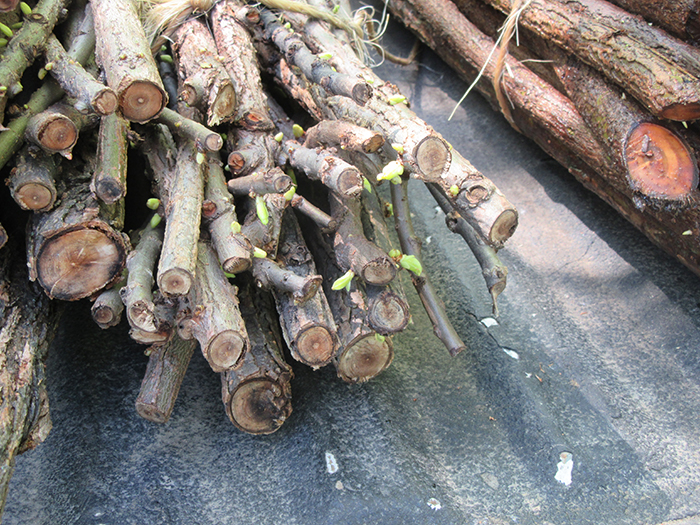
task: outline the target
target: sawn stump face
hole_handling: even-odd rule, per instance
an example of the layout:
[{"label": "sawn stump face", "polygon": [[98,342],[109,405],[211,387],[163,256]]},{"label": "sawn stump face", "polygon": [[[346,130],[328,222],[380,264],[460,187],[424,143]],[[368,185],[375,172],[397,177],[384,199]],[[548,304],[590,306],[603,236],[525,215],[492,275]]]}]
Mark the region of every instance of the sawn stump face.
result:
[{"label": "sawn stump face", "polygon": [[101,231],[89,229],[79,229],[48,240],[39,254],[38,278],[42,286],[53,299],[74,300],[84,298],[99,290],[112,280],[123,266],[125,255],[119,251],[110,237]]}]

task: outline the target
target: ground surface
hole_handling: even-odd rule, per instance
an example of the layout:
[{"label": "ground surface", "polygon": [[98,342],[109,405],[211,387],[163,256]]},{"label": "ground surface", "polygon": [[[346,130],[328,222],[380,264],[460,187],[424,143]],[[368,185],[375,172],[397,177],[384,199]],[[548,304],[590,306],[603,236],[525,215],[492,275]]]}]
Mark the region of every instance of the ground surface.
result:
[{"label": "ground surface", "polygon": [[[510,271],[498,326],[487,328],[479,321],[490,315],[490,303],[476,263],[461,239],[449,233],[428,192],[415,184],[411,190],[416,226],[425,239],[425,261],[469,350],[452,359],[436,339],[414,293],[411,297],[414,324],[395,340],[396,360],[386,372],[368,384],[349,386],[337,379],[332,369],[313,371],[295,366],[294,413],[280,431],[266,438],[244,435],[229,424],[221,404],[219,380],[196,353],[170,423],[160,426],[141,420],[132,408],[146,363],[142,348],[129,342],[124,325],[102,332],[91,324],[86,303],[71,305],[49,359],[49,390],[54,428],[47,442],[18,460],[3,523],[10,524],[372,524],[602,524],[654,524],[674,520],[697,524],[700,508],[700,279],[654,246],[530,142],[515,132],[474,94],[448,123],[446,118],[466,87],[429,52],[424,52],[420,64],[406,68],[383,66],[379,75],[398,84],[418,114],[430,123],[504,192],[520,211],[520,227],[500,255]],[[554,478],[563,452],[574,459],[569,486]],[[333,455],[339,470],[329,474],[326,457]],[[405,35],[395,36],[396,46],[411,46]]]}]

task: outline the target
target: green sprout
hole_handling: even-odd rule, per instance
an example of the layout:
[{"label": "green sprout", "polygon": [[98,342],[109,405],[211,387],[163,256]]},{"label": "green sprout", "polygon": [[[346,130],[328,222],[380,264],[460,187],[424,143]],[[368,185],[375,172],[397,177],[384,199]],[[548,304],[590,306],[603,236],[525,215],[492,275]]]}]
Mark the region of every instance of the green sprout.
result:
[{"label": "green sprout", "polygon": [[28,16],[32,14],[32,8],[25,2],[20,2],[20,8],[22,12],[25,16]]},{"label": "green sprout", "polygon": [[265,202],[262,196],[256,194],[255,200],[256,208],[256,212],[259,219],[263,225],[267,225],[269,221],[269,213]]},{"label": "green sprout", "polygon": [[256,258],[265,258],[267,257],[267,253],[263,250],[257,247],[255,247],[253,252],[253,256]]},{"label": "green sprout", "polygon": [[390,97],[389,96],[388,102],[389,100],[389,104],[393,106],[398,104],[403,103],[406,101],[406,97],[402,95],[395,95]]},{"label": "green sprout", "polygon": [[174,62],[172,56],[168,54],[161,54],[159,58],[160,58],[161,61],[166,63],[171,64]]},{"label": "green sprout", "polygon": [[196,163],[200,165],[204,163],[205,159],[205,155],[201,152],[197,152],[196,157]]},{"label": "green sprout", "polygon": [[304,135],[305,131],[304,130],[301,126],[297,124],[293,124],[292,130],[295,138],[300,138]]},{"label": "green sprout", "polygon": [[355,275],[352,270],[348,270],[345,274],[336,280],[332,285],[332,290],[337,291],[349,287]]},{"label": "green sprout", "polygon": [[291,201],[293,198],[296,192],[296,186],[292,186],[288,191],[284,193],[284,197],[287,202]]},{"label": "green sprout", "polygon": [[363,176],[362,178],[363,180],[363,186],[366,191],[370,193],[372,193],[372,186],[370,182],[367,178]]},{"label": "green sprout", "polygon": [[157,210],[160,205],[160,200],[157,198],[149,198],[146,202],[147,209],[148,208],[152,210]]},{"label": "green sprout", "polygon": [[396,259],[397,260],[401,258],[402,254],[399,249],[391,249],[388,254],[392,259]]},{"label": "green sprout", "polygon": [[283,132],[279,132],[274,136],[274,140],[278,142],[279,143],[281,143],[284,138],[284,136]]},{"label": "green sprout", "polygon": [[0,22],[0,32],[2,32],[8,39],[13,37],[15,35],[14,34],[10,28],[6,25]]},{"label": "green sprout", "polygon": [[392,147],[397,153],[402,154],[404,153],[404,149],[403,145],[399,144],[392,144]]},{"label": "green sprout", "polygon": [[456,185],[452,185],[449,189],[450,194],[454,197],[456,197],[459,193],[459,187]]},{"label": "green sprout", "polygon": [[227,279],[232,279],[236,277],[236,275],[232,273],[227,272],[224,270],[223,272]]},{"label": "green sprout", "polygon": [[241,225],[237,221],[233,221],[230,226],[230,228],[232,233],[237,234],[241,232]]},{"label": "green sprout", "polygon": [[422,266],[419,260],[415,256],[411,255],[403,255],[400,260],[399,263],[402,267],[412,272],[417,276],[420,276],[422,272]]},{"label": "green sprout", "polygon": [[395,178],[400,183],[400,176],[404,173],[404,169],[403,164],[398,161],[391,161],[384,167],[381,174],[377,175],[377,181],[385,180],[389,180],[393,182]]},{"label": "green sprout", "polygon": [[378,333],[375,333],[374,336],[377,341],[381,343],[385,341],[386,337]]},{"label": "green sprout", "polygon": [[324,60],[331,60],[333,56],[332,53],[326,52],[317,55],[319,59]]},{"label": "green sprout", "polygon": [[160,223],[162,219],[162,217],[158,214],[154,214],[151,219],[149,224],[151,228],[156,228]]}]

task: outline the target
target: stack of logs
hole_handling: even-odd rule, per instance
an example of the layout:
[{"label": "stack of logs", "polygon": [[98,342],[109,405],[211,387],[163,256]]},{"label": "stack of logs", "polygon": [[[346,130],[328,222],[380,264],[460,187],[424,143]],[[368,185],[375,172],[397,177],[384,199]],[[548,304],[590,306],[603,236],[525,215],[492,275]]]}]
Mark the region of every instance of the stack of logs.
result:
[{"label": "stack of logs", "polygon": [[[392,335],[405,329],[411,319],[398,271],[408,272],[441,340],[453,356],[464,348],[420,262],[420,242],[413,231],[407,199],[408,177],[426,184],[446,213],[450,229],[462,235],[476,255],[494,302],[505,286],[507,272],[495,254],[517,227],[517,212],[497,188],[412,111],[396,87],[381,80],[356,57],[345,32],[300,12],[280,12],[228,0],[217,2],[205,14],[187,8],[172,25],[166,24],[164,44],[152,51],[134,0],[73,0],[40,0],[35,6],[9,7],[2,19],[7,36],[0,66],[0,108],[5,126],[0,134],[0,166],[7,166],[7,193],[19,207],[3,207],[2,250],[5,265],[17,260],[49,299],[68,301],[90,299],[93,318],[102,329],[118,325],[124,312],[133,339],[148,346],[149,362],[136,403],[138,413],[151,421],[167,422],[189,362],[197,345],[213,370],[221,374],[224,407],[235,427],[253,434],[274,433],[291,413],[291,368],[285,360],[284,344],[293,359],[316,369],[332,363],[342,381],[364,382],[386,369],[393,359]],[[3,324],[0,341],[11,365],[3,366],[3,434],[14,436],[3,469],[11,470],[15,453],[38,441],[37,418],[47,419],[44,389],[19,389],[33,373],[36,385],[43,385],[43,344],[19,345],[11,357],[9,341],[31,340],[8,320],[20,292],[4,281],[0,283]],[[47,340],[53,316],[34,314],[35,338]],[[26,238],[20,238],[19,210],[27,210]],[[14,250],[26,240],[26,259]],[[309,124],[306,131],[287,116]],[[329,16],[328,5],[315,6]],[[19,360],[32,366],[17,369]]]},{"label": "stack of logs", "polygon": [[[569,170],[585,186],[596,193],[658,245],[700,276],[700,211],[698,193],[699,128],[693,120],[700,118],[700,3],[694,0],[683,1],[567,0],[391,0],[389,9],[464,78],[486,97],[518,129]],[[519,31],[507,44],[516,20]]]}]

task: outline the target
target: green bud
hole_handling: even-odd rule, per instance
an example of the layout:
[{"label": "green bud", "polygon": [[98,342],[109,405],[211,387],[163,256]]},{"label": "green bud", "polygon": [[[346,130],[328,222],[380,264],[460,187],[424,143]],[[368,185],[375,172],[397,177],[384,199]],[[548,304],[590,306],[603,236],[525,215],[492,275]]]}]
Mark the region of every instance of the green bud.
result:
[{"label": "green bud", "polygon": [[18,30],[22,28],[23,26],[23,22],[16,22],[9,27],[14,30]]},{"label": "green bud", "polygon": [[288,202],[291,201],[296,192],[296,186],[292,186],[288,191],[284,193],[285,200]]},{"label": "green bud", "polygon": [[205,155],[201,152],[197,152],[196,159],[197,164],[201,165],[202,164],[205,162]]},{"label": "green bud", "polygon": [[404,147],[400,144],[392,144],[392,148],[397,152],[400,154],[403,154],[404,152]]},{"label": "green bud", "polygon": [[337,291],[349,286],[355,274],[352,270],[348,270],[345,274],[336,280],[332,285],[332,290]]},{"label": "green bud", "polygon": [[0,86],[0,93],[4,93],[7,92],[8,89],[7,86]]},{"label": "green bud", "polygon": [[366,177],[362,177],[363,179],[363,186],[366,191],[370,193],[372,193],[372,186],[370,182]]},{"label": "green bud", "polygon": [[687,230],[682,233],[683,236],[688,236],[692,235],[692,230]]},{"label": "green bud", "polygon": [[0,38],[0,48],[5,47],[7,46],[8,42],[8,40],[4,38]]},{"label": "green bud", "polygon": [[399,177],[395,177],[391,179],[390,182],[395,185],[401,184],[401,178]]},{"label": "green bud", "polygon": [[223,272],[227,279],[232,279],[236,277],[236,275],[225,271],[223,271]]},{"label": "green bud", "polygon": [[452,185],[449,190],[451,195],[454,197],[456,197],[459,193],[459,187],[456,185]]},{"label": "green bud", "polygon": [[269,221],[269,213],[264,200],[261,196],[257,195],[255,198],[256,210],[257,215],[259,219],[263,225],[267,225]]},{"label": "green bud", "polygon": [[14,35],[11,29],[6,25],[0,22],[0,32],[5,35],[8,39],[13,37]]},{"label": "green bud", "polygon": [[254,248],[253,256],[256,258],[265,258],[267,257],[267,253],[263,250],[257,247]]},{"label": "green bud", "polygon": [[324,60],[331,60],[333,56],[332,53],[326,52],[317,55],[319,59]]},{"label": "green bud", "polygon": [[222,141],[226,141],[227,139],[227,134],[222,132],[221,134],[220,132],[220,134]]},{"label": "green bud", "polygon": [[286,173],[292,180],[294,185],[297,185],[297,182],[296,175],[293,169],[292,168],[288,168],[286,172]]},{"label": "green bud", "polygon": [[683,126],[687,129],[688,129],[688,125],[686,121],[682,121]]},{"label": "green bud", "polygon": [[374,336],[376,341],[377,340],[379,342],[384,342],[386,338],[380,334],[379,333],[375,333]]},{"label": "green bud", "polygon": [[281,143],[284,137],[284,135],[281,131],[274,136],[275,141],[276,141],[279,143]]},{"label": "green bud", "polygon": [[152,210],[157,210],[160,205],[160,200],[157,198],[149,198],[146,202],[147,209],[148,208]]},{"label": "green bud", "polygon": [[385,217],[392,217],[393,215],[393,204],[389,203],[385,203],[384,206],[384,213]]},{"label": "green bud", "polygon": [[172,56],[167,54],[161,54],[159,58],[160,58],[161,61],[166,63],[171,64],[174,62]]},{"label": "green bud", "polygon": [[28,16],[32,14],[32,9],[28,4],[24,2],[20,2],[20,8],[22,12],[25,16]]},{"label": "green bud", "polygon": [[400,183],[400,176],[403,174],[404,170],[403,164],[397,161],[391,161],[383,168],[382,173],[377,176],[377,180],[389,180],[398,179]]},{"label": "green bud", "polygon": [[299,138],[303,136],[304,134],[304,130],[300,125],[296,124],[294,124],[292,128],[293,132],[295,138]]},{"label": "green bud", "polygon": [[160,215],[158,214],[154,214],[151,219],[149,224],[151,228],[156,228],[160,223],[162,219]]},{"label": "green bud", "polygon": [[52,70],[54,66],[54,62],[47,62],[44,67],[47,71],[51,71]]},{"label": "green bud", "polygon": [[291,24],[292,23],[288,22],[284,24],[284,26],[286,29],[290,29],[291,28]]},{"label": "green bud", "polygon": [[43,80],[46,76],[48,73],[48,71],[44,68],[42,68],[38,71],[37,76],[40,80]]},{"label": "green bud", "polygon": [[333,14],[337,14],[340,8],[340,7],[339,3],[338,5],[335,5],[332,10]]},{"label": "green bud", "polygon": [[241,232],[241,225],[237,221],[233,221],[230,226],[230,228],[232,233],[237,234]]},{"label": "green bud", "polygon": [[417,276],[420,276],[422,272],[422,266],[419,260],[415,256],[411,255],[405,255],[400,259],[399,263],[402,267],[412,272]]},{"label": "green bud", "polygon": [[167,46],[165,45],[161,45],[160,52],[163,53],[167,52]]},{"label": "green bud", "polygon": [[390,105],[396,105],[402,103],[406,101],[406,97],[402,95],[394,95],[388,99]]},{"label": "green bud", "polygon": [[401,257],[402,255],[399,249],[393,249],[389,251],[388,255],[393,259],[397,259]]}]

